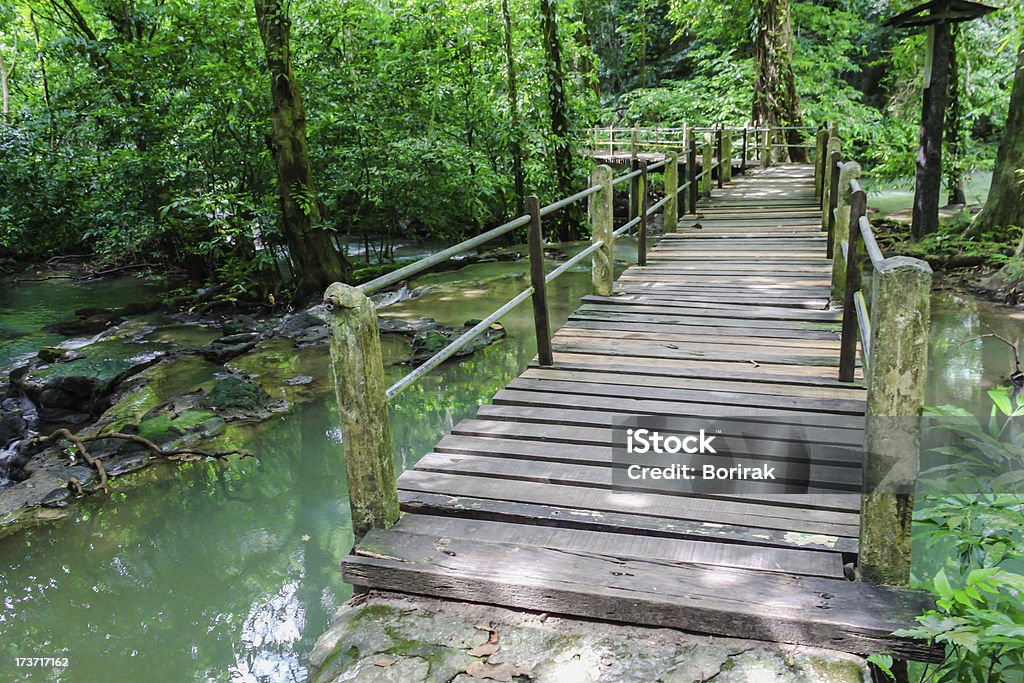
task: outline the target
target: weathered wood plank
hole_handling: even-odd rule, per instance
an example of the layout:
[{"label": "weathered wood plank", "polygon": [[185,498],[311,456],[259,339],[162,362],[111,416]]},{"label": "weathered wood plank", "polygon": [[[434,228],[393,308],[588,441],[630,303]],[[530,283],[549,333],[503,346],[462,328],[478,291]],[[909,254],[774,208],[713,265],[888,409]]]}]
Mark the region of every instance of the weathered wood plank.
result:
[{"label": "weathered wood plank", "polygon": [[889,635],[934,604],[928,594],[839,580],[693,564],[676,563],[669,572],[664,562],[623,559],[614,556],[451,538],[438,549],[439,539],[429,535],[372,532],[357,551],[343,560],[343,578],[353,584],[474,601],[487,600],[502,605],[762,640],[769,633],[772,640],[825,647],[863,654],[886,652],[917,659],[933,656],[923,644]]}]

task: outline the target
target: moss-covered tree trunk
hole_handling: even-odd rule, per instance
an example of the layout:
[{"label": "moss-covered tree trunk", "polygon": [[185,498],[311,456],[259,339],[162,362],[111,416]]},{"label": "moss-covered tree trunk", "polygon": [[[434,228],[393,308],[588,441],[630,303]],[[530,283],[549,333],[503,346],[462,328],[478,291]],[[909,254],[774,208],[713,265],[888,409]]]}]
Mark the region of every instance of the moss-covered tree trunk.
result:
[{"label": "moss-covered tree trunk", "polygon": [[963,88],[961,82],[956,40],[959,26],[955,24],[951,26],[950,37],[948,101],[946,116],[946,168],[948,205],[961,205],[966,204],[961,143],[962,113],[961,99]]},{"label": "moss-covered tree trunk", "polygon": [[504,32],[504,46],[507,74],[507,94],[511,132],[510,141],[517,207],[516,212],[523,211],[525,195],[525,176],[523,164],[522,135],[522,128],[518,105],[517,73],[513,50],[513,25],[508,0],[502,0],[501,4]]},{"label": "moss-covered tree trunk", "polygon": [[292,70],[290,47],[290,20],[284,3],[277,0],[254,0],[257,22],[264,46],[271,83],[273,129],[266,139],[277,168],[283,234],[287,242],[292,264],[295,293],[298,298],[322,292],[331,282],[348,280],[350,265],[345,257],[338,252],[326,231],[320,228],[321,211],[309,161],[305,111],[298,84]]},{"label": "moss-covered tree trunk", "polygon": [[[756,70],[756,77],[753,98],[753,120],[755,125],[773,127],[798,127],[804,125],[792,68],[793,38],[790,17],[790,0],[754,0],[755,20],[754,51]],[[778,148],[780,161],[787,159],[797,162],[807,162],[807,154],[805,148],[794,146],[801,144],[800,131],[796,130],[773,131],[772,143],[789,144],[788,148]]]},{"label": "moss-covered tree trunk", "polygon": [[[573,194],[573,159],[570,135],[570,124],[561,51],[554,0],[540,0],[543,40],[546,59],[546,71],[553,151],[558,198]],[[562,211],[557,224],[557,239],[566,241],[579,239],[581,218],[578,208],[574,206]]]},{"label": "moss-covered tree trunk", "polygon": [[1017,51],[1016,67],[1009,106],[1009,112],[1001,143],[998,150],[990,188],[984,209],[978,216],[971,231],[976,234],[997,229],[1006,230],[1012,227],[1024,227],[1024,176],[1021,172],[1024,168],[1024,40]]}]

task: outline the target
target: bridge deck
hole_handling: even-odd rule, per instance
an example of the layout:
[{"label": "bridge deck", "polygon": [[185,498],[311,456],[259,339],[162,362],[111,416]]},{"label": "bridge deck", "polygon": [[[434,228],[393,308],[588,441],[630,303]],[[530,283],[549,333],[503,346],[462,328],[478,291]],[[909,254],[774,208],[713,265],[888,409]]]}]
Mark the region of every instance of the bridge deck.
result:
[{"label": "bridge deck", "polygon": [[[864,400],[864,387],[837,381],[839,313],[828,309],[830,273],[809,166],[782,166],[752,173],[704,201],[696,218],[687,217],[651,251],[647,267],[631,267],[617,280],[622,292],[612,297],[588,296],[553,340],[555,363],[552,368],[530,367],[470,419],[462,421],[398,481],[404,517],[392,530],[371,532],[343,564],[345,580],[357,585],[586,617],[870,653],[885,649],[920,658],[919,648],[888,634],[909,624],[927,603],[920,594],[846,580],[843,566],[856,561]],[[613,425],[634,414],[691,421],[694,430],[716,419],[746,422],[756,436],[736,464],[790,461],[794,449],[777,447],[799,428],[809,480],[806,493],[793,493],[781,483],[758,484],[741,492],[683,493],[631,482],[625,489],[613,481]]]}]

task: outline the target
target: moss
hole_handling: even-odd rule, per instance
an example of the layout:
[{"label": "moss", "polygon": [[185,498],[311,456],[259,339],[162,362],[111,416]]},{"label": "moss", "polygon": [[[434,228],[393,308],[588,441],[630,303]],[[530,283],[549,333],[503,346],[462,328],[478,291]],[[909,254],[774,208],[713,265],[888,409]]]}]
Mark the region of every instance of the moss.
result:
[{"label": "moss", "polygon": [[204,425],[211,425],[220,418],[212,412],[199,409],[189,409],[176,414],[172,413],[161,414],[144,420],[139,426],[139,435],[158,443],[163,443],[186,434]]},{"label": "moss", "polygon": [[214,409],[239,409],[247,411],[255,411],[269,401],[269,397],[259,384],[235,376],[231,376],[218,381],[208,393],[203,402],[206,407]]},{"label": "moss", "polygon": [[374,604],[363,607],[349,619],[349,625],[354,626],[367,619],[379,619],[383,620],[397,615],[397,610],[386,605],[378,604]]}]

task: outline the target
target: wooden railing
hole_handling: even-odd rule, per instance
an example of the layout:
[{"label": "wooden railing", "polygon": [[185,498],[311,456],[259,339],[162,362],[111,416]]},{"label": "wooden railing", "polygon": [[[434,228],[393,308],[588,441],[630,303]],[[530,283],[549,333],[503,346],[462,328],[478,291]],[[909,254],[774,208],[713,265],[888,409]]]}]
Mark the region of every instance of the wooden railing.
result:
[{"label": "wooden railing", "polygon": [[[357,538],[372,528],[386,528],[397,520],[399,510],[386,403],[484,333],[493,323],[526,300],[532,300],[539,365],[550,366],[553,362],[546,288],[548,284],[590,256],[594,293],[611,296],[614,278],[614,245],[617,238],[632,233],[637,236],[637,262],[646,265],[648,224],[651,217],[663,211],[665,232],[674,232],[681,211],[696,213],[698,195],[709,196],[716,181],[719,187],[732,177],[731,141],[719,134],[704,137],[702,169],[697,173],[698,143],[691,136],[684,164],[673,150],[657,161],[632,159],[632,169],[615,177],[607,164],[594,168],[588,188],[542,207],[536,195],[526,198],[525,213],[486,232],[358,286],[335,283],[327,289],[324,299],[331,336],[331,353],[340,424],[344,438],[353,526]],[[375,308],[367,295],[392,285],[525,226],[528,230],[530,285],[390,387],[385,387],[382,355]],[[544,218],[586,198],[592,230],[591,245],[549,272],[544,272]],[[631,219],[615,230],[613,212],[615,187],[627,183],[629,187]],[[662,168],[664,179],[664,197],[648,207],[649,173]],[[680,183],[680,166],[684,169],[685,182]]]},{"label": "wooden railing", "polygon": [[[645,127],[619,128],[609,127],[593,127],[589,144],[597,158],[626,156],[635,157],[643,153],[660,153],[673,150],[683,154],[697,138],[701,138],[700,146],[706,145],[710,136],[715,146],[726,143],[730,151],[729,158],[739,161],[740,166],[744,171],[749,163],[758,162],[765,167],[771,163],[771,150],[778,148],[799,148],[811,150],[817,149],[810,136],[815,127]],[[799,130],[805,134],[807,141],[793,144],[772,142],[774,132]],[[739,156],[735,157],[730,153],[733,148],[740,150]]]},{"label": "wooden railing", "polygon": [[[860,364],[867,391],[863,496],[861,509],[858,575],[872,582],[903,585],[909,582],[910,564],[911,518],[919,457],[920,415],[925,398],[932,272],[926,261],[900,256],[884,257],[867,214],[867,196],[859,181],[861,166],[855,162],[843,162],[836,128],[818,133],[819,162],[816,186],[822,201],[822,229],[827,233],[828,255],[832,258],[831,299],[843,310],[838,379],[845,382],[854,382],[860,346]],[[869,282],[870,306],[864,292],[864,283]],[[869,278],[864,276],[865,267],[871,270]]]}]

